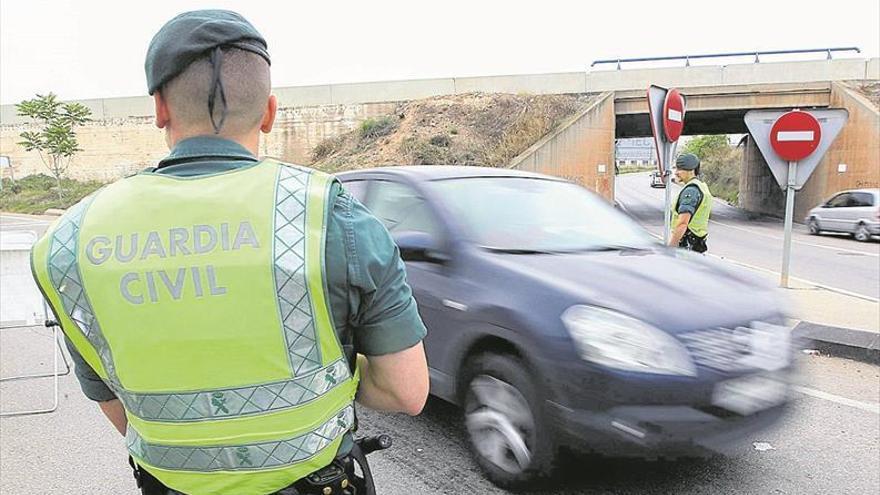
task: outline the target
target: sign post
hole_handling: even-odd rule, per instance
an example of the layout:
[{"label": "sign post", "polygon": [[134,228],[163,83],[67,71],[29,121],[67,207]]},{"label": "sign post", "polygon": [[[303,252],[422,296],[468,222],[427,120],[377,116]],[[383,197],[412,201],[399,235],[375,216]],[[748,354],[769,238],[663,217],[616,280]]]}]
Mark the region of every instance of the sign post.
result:
[{"label": "sign post", "polygon": [[671,232],[671,173],[677,142],[683,130],[686,107],[684,98],[677,89],[668,90],[659,86],[651,85],[648,89],[649,118],[657,152],[659,172],[663,178],[665,186],[664,215],[664,245],[669,243]]},{"label": "sign post", "polygon": [[787,112],[779,111],[751,111],[746,114],[745,122],[751,134],[762,153],[778,183],[786,190],[786,206],[784,230],[784,240],[780,286],[787,288],[789,284],[791,253],[791,241],[793,224],[795,191],[801,189],[848,119],[848,112],[842,108],[805,111],[795,110]]}]

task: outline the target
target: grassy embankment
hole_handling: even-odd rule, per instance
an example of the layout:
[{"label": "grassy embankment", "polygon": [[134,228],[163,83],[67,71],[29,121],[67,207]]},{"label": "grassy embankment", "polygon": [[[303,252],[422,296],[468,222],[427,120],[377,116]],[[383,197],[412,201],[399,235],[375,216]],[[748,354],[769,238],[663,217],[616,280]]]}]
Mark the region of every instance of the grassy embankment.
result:
[{"label": "grassy embankment", "polygon": [[2,190],[0,190],[0,211],[17,213],[36,214],[43,214],[49,209],[66,209],[105,184],[98,181],[92,181],[82,182],[70,179],[62,180],[63,197],[59,198],[57,184],[55,179],[43,174],[39,174],[26,177],[13,182],[7,178],[2,179]]}]

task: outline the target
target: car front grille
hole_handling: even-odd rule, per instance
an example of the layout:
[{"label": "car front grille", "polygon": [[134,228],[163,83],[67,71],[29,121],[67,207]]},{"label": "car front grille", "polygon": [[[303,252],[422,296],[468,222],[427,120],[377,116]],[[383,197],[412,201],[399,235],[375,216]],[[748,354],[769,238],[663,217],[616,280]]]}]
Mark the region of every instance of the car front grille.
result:
[{"label": "car front grille", "polygon": [[762,369],[773,369],[788,363],[791,349],[790,338],[790,328],[762,322],[755,322],[748,326],[740,326],[733,328],[718,327],[685,333],[678,336],[690,353],[696,365],[724,372],[735,372]]}]

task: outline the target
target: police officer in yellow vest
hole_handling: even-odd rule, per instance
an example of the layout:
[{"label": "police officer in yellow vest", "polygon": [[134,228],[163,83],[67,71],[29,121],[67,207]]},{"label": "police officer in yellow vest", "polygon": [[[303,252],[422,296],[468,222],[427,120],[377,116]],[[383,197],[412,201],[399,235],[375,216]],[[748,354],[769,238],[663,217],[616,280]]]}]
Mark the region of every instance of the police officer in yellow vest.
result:
[{"label": "police officer in yellow vest", "polygon": [[670,246],[677,246],[700,253],[706,252],[707,248],[708,224],[712,206],[712,196],[707,185],[697,178],[700,166],[700,159],[694,154],[686,153],[679,156],[676,161],[675,174],[676,182],[684,184],[672,206],[672,213]]},{"label": "police officer in yellow vest", "polygon": [[248,21],[234,12],[214,10],[183,13],[168,22],[152,39],[145,64],[149,92],[154,96],[157,127],[164,129],[171,153],[154,168],[107,186],[70,209],[33,248],[32,261],[35,278],[64,329],[82,387],[124,437],[144,494],[233,494],[308,493],[302,484],[312,473],[345,459],[354,448],[355,402],[379,410],[418,414],[426,401],[429,377],[422,342],[425,333],[398,252],[384,226],[330,176],[304,167],[256,158],[261,133],[272,130],[277,104],[271,92],[267,43]]}]

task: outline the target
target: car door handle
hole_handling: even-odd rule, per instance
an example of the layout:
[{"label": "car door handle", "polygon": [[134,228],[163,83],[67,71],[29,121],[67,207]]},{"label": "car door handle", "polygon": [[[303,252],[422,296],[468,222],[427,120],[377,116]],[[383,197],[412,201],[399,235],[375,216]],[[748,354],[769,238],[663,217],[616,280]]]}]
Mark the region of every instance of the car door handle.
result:
[{"label": "car door handle", "polygon": [[468,306],[464,304],[448,299],[443,299],[442,302],[443,305],[449,308],[464,312],[468,311]]}]

